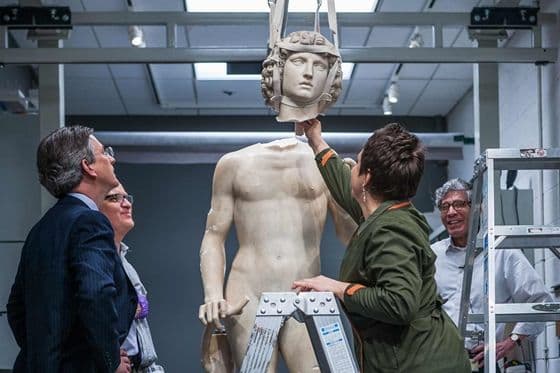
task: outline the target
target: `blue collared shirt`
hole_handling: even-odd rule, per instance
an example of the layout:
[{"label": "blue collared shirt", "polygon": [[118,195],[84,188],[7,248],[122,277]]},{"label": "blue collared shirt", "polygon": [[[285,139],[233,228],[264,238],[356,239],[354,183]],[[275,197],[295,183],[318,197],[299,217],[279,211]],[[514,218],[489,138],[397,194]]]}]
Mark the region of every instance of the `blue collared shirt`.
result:
[{"label": "blue collared shirt", "polygon": [[71,196],[79,199],[83,202],[91,209],[96,211],[100,211],[98,207],[92,199],[84,194],[75,192],[72,192],[67,194]]}]

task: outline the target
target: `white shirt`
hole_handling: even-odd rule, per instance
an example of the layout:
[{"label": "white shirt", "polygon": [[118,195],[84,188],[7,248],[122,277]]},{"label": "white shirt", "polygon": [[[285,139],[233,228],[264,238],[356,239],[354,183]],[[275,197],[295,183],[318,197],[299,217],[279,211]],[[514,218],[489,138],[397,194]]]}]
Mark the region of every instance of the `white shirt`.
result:
[{"label": "white shirt", "polygon": [[[526,303],[551,302],[552,299],[542,280],[520,249],[496,250],[496,271],[495,275],[496,287],[496,303]],[[441,296],[445,302],[443,307],[457,326],[459,315],[466,250],[466,248],[455,247],[449,237],[430,246],[437,256],[435,279]],[[484,314],[484,255],[477,255],[474,262],[469,309],[470,314]],[[545,323],[534,323],[518,322],[512,332],[535,337],[545,329]],[[497,342],[504,339],[504,324],[498,324],[496,331]],[[484,324],[467,324],[467,330],[484,331]],[[466,339],[466,348],[473,348],[479,341]]]},{"label": "white shirt", "polygon": [[[130,327],[129,332],[126,338],[121,347],[126,351],[128,356],[138,355],[139,350],[137,326],[133,319]],[[125,271],[130,280],[130,276],[127,271],[128,267],[132,266],[126,261],[125,256],[129,249],[125,244],[121,242],[120,255]]]}]

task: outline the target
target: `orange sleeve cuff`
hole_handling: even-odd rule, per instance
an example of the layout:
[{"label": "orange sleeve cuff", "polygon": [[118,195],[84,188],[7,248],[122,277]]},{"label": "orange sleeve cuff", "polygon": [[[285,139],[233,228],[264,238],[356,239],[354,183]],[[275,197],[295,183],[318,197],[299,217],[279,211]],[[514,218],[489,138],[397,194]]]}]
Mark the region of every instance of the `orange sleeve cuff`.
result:
[{"label": "orange sleeve cuff", "polygon": [[322,156],[321,161],[321,165],[324,166],[325,166],[327,162],[335,153],[332,149],[330,149]]},{"label": "orange sleeve cuff", "polygon": [[365,288],[365,286],[360,284],[351,284],[346,288],[345,293],[348,296],[352,296],[358,291],[364,288]]}]

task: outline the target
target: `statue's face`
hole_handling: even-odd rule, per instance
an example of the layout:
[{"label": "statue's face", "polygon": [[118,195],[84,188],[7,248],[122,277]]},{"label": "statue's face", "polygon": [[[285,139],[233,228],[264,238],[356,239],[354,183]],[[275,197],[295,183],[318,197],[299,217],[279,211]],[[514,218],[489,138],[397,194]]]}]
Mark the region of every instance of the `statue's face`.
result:
[{"label": "statue's face", "polygon": [[296,103],[304,105],[318,98],[323,91],[329,70],[327,58],[321,55],[309,52],[292,53],[287,59],[285,63],[282,80],[282,87],[283,95],[287,97]]}]

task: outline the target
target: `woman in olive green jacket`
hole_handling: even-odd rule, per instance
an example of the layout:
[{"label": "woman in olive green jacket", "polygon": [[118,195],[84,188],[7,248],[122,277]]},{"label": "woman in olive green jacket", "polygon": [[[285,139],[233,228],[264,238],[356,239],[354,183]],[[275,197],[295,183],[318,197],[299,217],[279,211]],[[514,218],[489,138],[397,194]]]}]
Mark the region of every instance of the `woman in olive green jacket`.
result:
[{"label": "woman in olive green jacket", "polygon": [[350,170],[322,138],[320,122],[316,119],[298,124],[304,131],[316,155],[317,164],[335,200],[352,216],[359,226],[349,244],[341,265],[339,281],[322,276],[295,281],[293,287],[298,290],[331,291],[341,300],[353,326],[357,358],[363,372],[405,372],[409,373],[470,372],[469,361],[456,327],[442,309],[434,278],[435,268],[435,256],[429,247],[428,226],[425,219],[408,200],[415,195],[424,167],[424,149],[418,138],[394,122],[374,132],[358,155],[357,163]]}]

